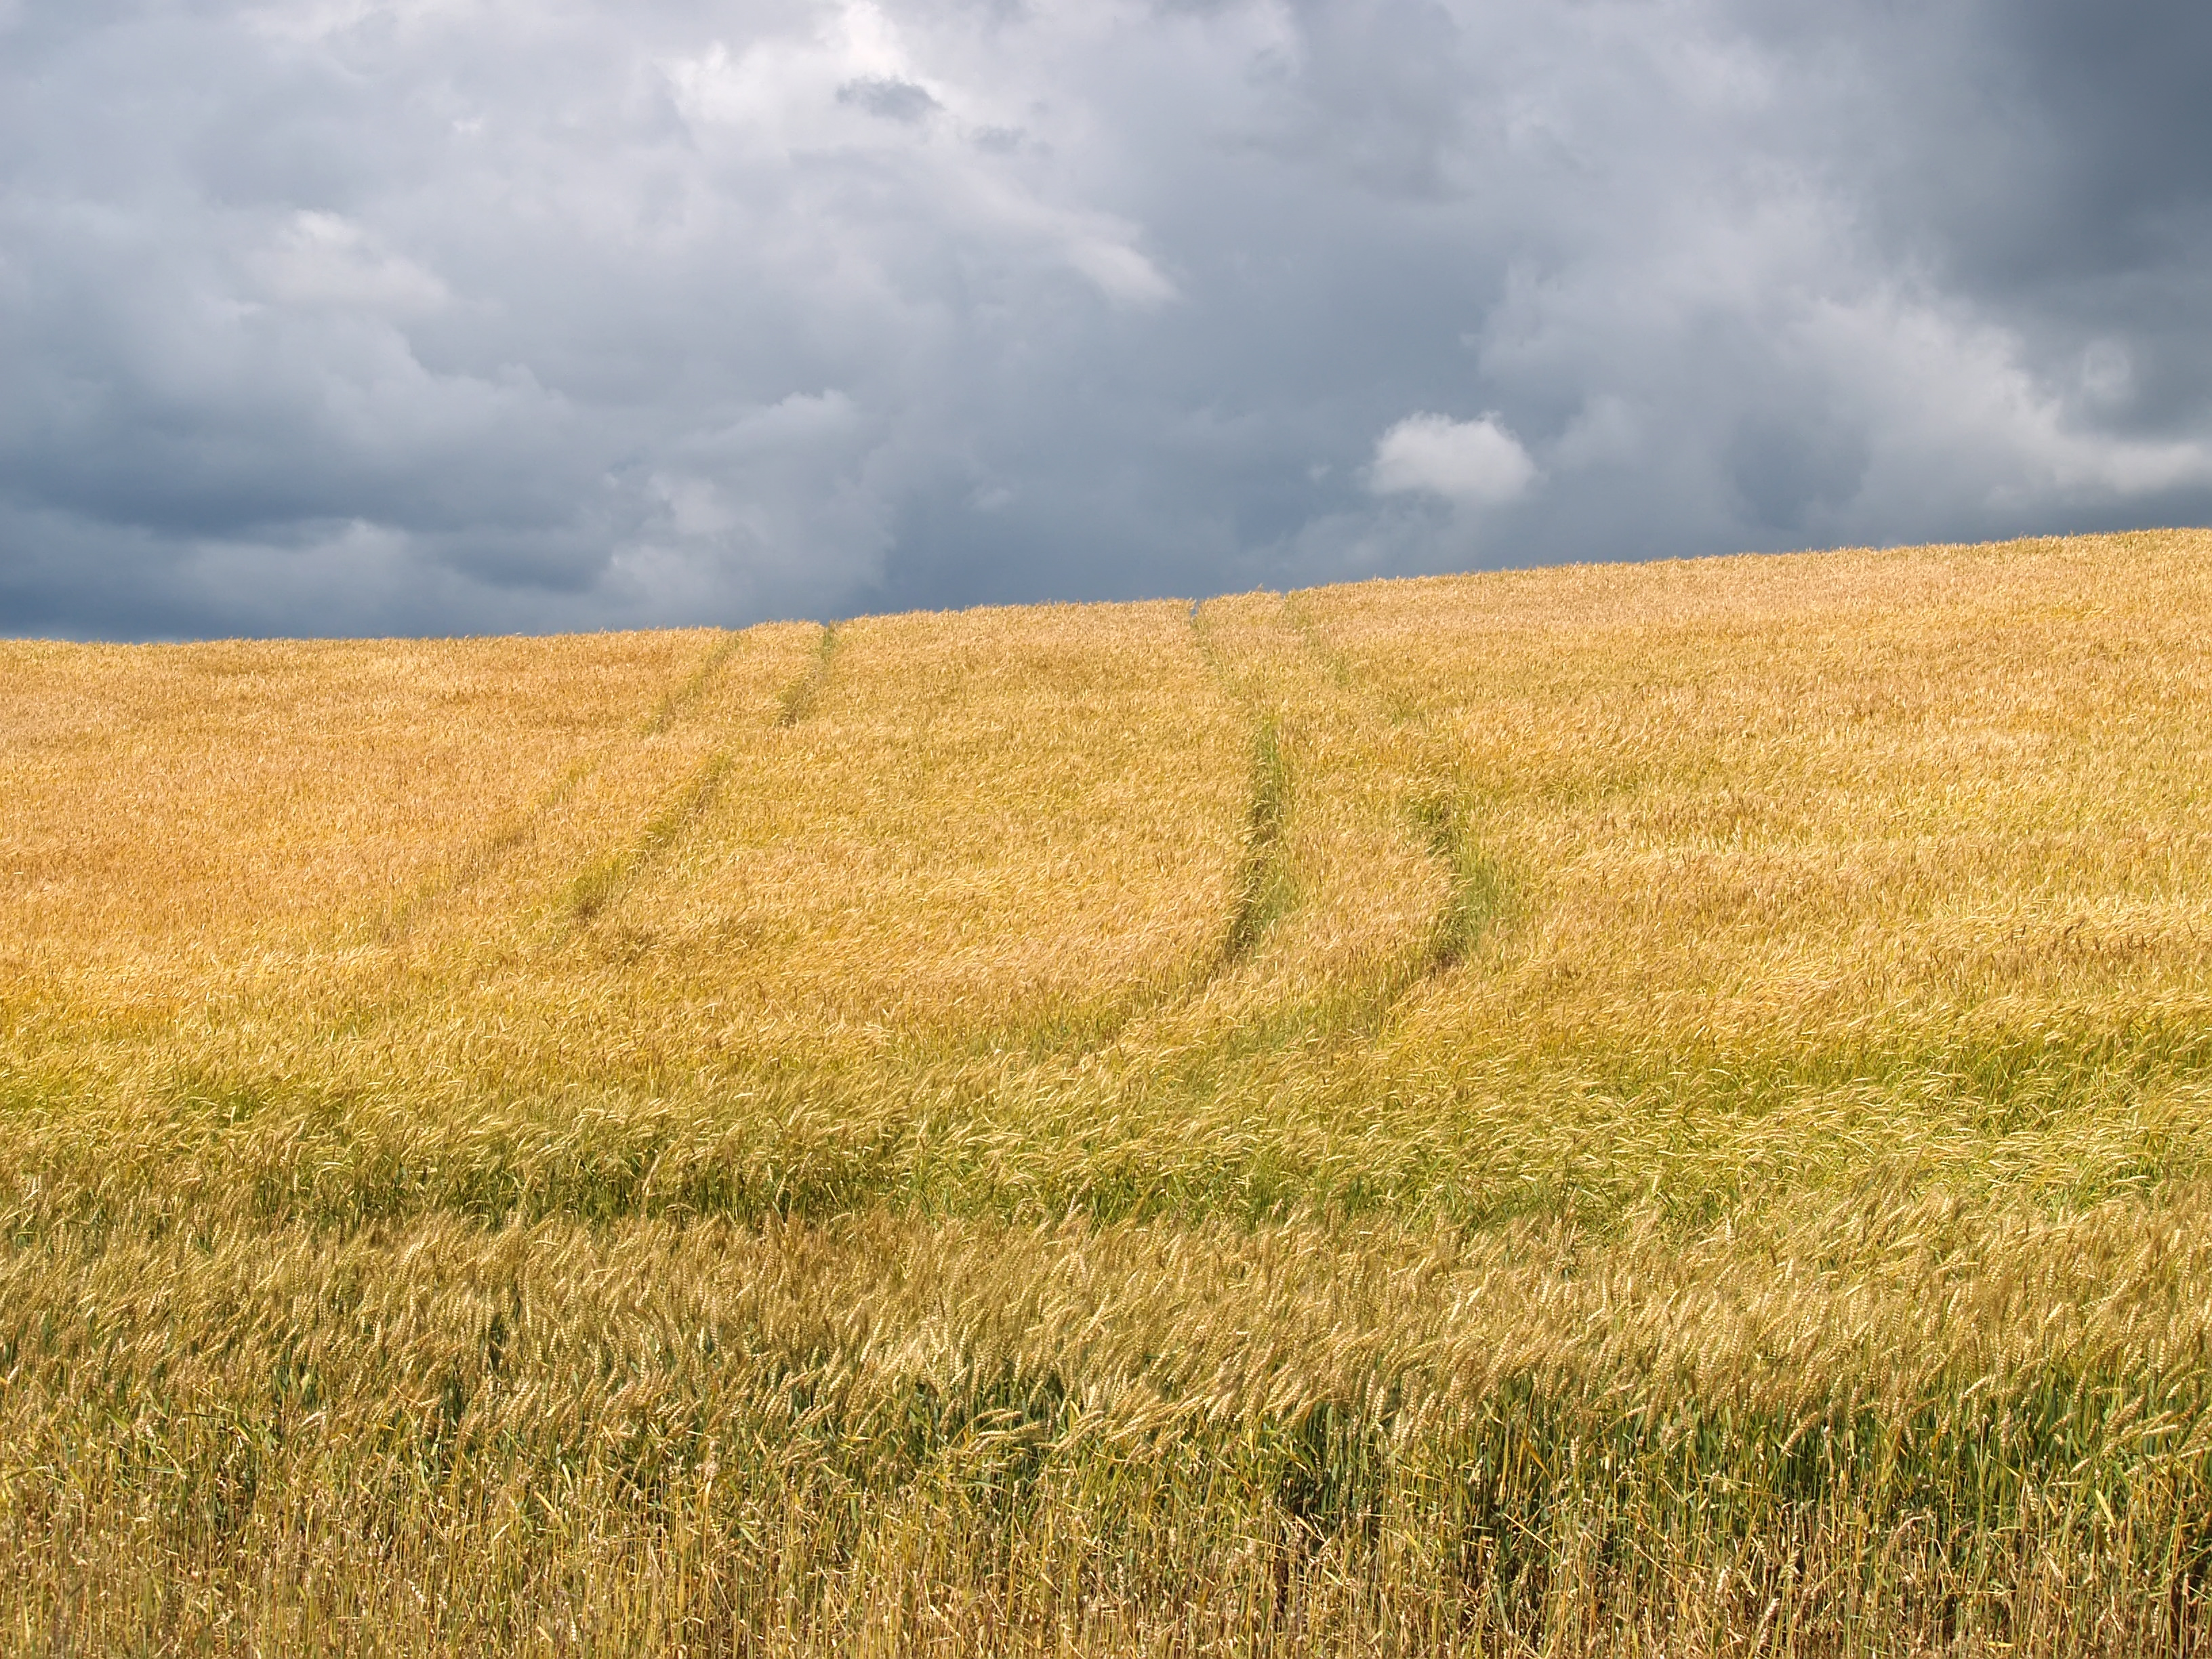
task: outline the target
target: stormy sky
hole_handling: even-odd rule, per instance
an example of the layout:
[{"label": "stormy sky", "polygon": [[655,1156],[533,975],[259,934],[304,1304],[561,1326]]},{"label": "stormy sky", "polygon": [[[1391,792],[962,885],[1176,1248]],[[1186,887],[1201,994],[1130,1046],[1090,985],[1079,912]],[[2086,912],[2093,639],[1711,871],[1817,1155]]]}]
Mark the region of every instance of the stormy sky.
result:
[{"label": "stormy sky", "polygon": [[0,634],[121,637],[568,629],[1285,586],[1394,573],[2212,521],[2212,7],[2046,0],[0,0]]}]

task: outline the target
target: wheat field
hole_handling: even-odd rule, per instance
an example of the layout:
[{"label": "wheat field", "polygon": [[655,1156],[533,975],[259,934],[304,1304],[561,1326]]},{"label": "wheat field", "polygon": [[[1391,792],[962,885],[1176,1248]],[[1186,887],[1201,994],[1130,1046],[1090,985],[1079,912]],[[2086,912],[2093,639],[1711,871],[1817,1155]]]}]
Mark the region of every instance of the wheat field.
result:
[{"label": "wheat field", "polygon": [[1036,608],[569,639],[0,648],[0,1643],[16,1652],[276,1654],[2135,1654],[2212,1648],[2212,532],[2176,532],[1388,581],[1184,604]]}]

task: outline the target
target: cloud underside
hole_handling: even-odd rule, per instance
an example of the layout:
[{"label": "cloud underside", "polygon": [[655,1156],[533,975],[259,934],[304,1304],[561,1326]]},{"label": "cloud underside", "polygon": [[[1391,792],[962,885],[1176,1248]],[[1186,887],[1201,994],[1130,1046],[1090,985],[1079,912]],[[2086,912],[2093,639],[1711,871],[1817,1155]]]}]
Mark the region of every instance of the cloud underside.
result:
[{"label": "cloud underside", "polygon": [[0,9],[0,631],[132,636],[596,628],[1021,599],[1195,593],[1395,572],[2012,533],[2212,519],[2212,21],[2179,4],[2085,21],[2053,0],[1942,7],[1425,3],[695,3],[519,5],[374,0],[170,7]]}]

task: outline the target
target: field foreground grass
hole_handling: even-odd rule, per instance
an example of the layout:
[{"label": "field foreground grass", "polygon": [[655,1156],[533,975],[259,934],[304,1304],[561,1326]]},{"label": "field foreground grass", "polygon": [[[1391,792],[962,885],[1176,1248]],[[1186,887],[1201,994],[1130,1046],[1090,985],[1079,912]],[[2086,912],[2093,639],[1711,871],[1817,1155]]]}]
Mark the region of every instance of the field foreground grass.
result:
[{"label": "field foreground grass", "polygon": [[2212,532],[2183,532],[2005,544],[1552,570],[1147,605],[1052,608],[556,640],[113,647],[0,642],[0,1644],[65,1652],[2117,1654],[2212,1650]]}]

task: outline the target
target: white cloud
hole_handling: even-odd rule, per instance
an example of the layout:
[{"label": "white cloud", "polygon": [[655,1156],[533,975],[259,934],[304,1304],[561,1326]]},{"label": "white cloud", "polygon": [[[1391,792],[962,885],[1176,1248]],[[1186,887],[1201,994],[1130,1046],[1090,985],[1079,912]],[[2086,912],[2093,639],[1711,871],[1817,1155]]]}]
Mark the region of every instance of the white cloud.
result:
[{"label": "white cloud", "polygon": [[1398,422],[1377,441],[1370,475],[1371,486],[1377,494],[1429,494],[1471,507],[1500,505],[1521,496],[1538,476],[1536,466],[1522,444],[1494,414],[1461,422],[1439,414],[1419,413]]},{"label": "white cloud", "polygon": [[1908,534],[1913,515],[1933,516],[1972,479],[1985,507],[2007,514],[2052,514],[2075,504],[2125,501],[2212,483],[2212,444],[2189,437],[2141,438],[2100,431],[2079,421],[2059,394],[2027,370],[2018,336],[1923,295],[1885,288],[1856,299],[1811,304],[1789,330],[1832,389],[1832,399],[1854,412],[1870,435],[1870,461],[1861,495]]},{"label": "white cloud", "polygon": [[387,247],[368,228],[342,216],[331,212],[305,211],[292,214],[252,263],[270,296],[283,303],[388,313],[419,313],[441,308],[451,298],[444,283],[434,273]]},{"label": "white cloud", "polygon": [[[793,191],[794,229],[836,242],[845,253],[878,247],[918,218],[955,245],[965,263],[1014,267],[1042,258],[1086,279],[1115,307],[1152,309],[1177,296],[1175,286],[1141,248],[1139,228],[1083,200],[1079,180],[1062,170],[1009,167],[999,147],[971,142],[973,134],[1011,131],[1024,106],[1013,84],[966,84],[960,74],[963,42],[953,33],[902,30],[879,5],[847,4],[802,32],[768,33],[734,53],[720,40],[702,52],[670,58],[659,67],[699,139],[745,172]],[[838,193],[798,185],[808,174],[823,179],[859,169],[897,184],[896,205],[871,191],[865,215]],[[909,36],[934,46],[951,67],[932,64]],[[949,111],[957,131],[939,132],[928,118]],[[899,260],[904,248],[884,251],[886,264]]]}]

